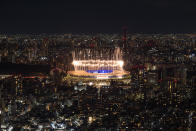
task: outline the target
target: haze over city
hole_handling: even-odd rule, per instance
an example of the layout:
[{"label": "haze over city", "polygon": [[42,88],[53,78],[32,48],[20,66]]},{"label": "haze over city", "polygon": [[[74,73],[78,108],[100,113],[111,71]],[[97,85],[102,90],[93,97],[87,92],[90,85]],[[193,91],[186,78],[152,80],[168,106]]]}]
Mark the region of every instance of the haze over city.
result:
[{"label": "haze over city", "polygon": [[150,0],[146,1],[146,0],[117,1],[59,1],[44,0],[40,1],[24,1],[26,0],[12,1],[0,1],[1,20],[0,23],[1,32],[4,33],[119,33],[122,26],[128,26],[130,33],[195,33],[196,27],[194,26],[196,21],[195,15],[196,11],[196,2],[191,0]]}]

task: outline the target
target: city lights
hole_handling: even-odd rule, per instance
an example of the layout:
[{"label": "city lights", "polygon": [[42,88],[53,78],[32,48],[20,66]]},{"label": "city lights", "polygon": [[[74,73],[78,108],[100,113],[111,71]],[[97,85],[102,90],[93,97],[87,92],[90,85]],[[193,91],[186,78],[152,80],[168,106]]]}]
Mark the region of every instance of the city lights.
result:
[{"label": "city lights", "polygon": [[[0,56],[1,73],[0,78],[0,130],[67,130],[71,131],[80,130],[87,130],[91,131],[96,130],[167,130],[195,130],[194,126],[195,108],[195,96],[196,79],[195,74],[196,70],[195,61],[195,53],[196,37],[189,37],[183,34],[177,35],[173,39],[172,35],[148,35],[140,34],[124,35],[122,40],[120,35],[105,35],[107,34],[96,35],[97,41],[90,35],[74,35],[70,35],[41,36],[17,36],[10,36],[1,40],[1,34],[0,38],[1,49]],[[51,42],[41,43],[46,36]],[[32,40],[36,43],[32,45]]]}]

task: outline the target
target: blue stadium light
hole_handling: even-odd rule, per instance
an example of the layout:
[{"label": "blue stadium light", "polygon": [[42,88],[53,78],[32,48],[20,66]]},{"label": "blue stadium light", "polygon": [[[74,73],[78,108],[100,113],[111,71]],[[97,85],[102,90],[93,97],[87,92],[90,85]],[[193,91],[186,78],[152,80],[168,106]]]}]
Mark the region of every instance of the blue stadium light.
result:
[{"label": "blue stadium light", "polygon": [[88,70],[85,72],[92,73],[112,73],[114,71],[112,70]]}]

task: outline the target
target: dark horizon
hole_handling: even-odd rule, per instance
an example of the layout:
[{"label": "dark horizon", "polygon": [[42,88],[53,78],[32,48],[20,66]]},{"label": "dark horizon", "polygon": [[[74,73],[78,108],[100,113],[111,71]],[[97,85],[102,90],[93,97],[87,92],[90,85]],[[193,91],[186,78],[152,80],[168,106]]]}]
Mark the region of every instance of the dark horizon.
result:
[{"label": "dark horizon", "polygon": [[99,2],[95,1],[91,2],[87,2],[79,1],[81,2],[47,1],[26,1],[22,0],[13,2],[9,1],[0,1],[0,11],[2,12],[0,24],[0,33],[13,34],[32,34],[30,33],[38,34],[47,33],[51,34],[60,33],[76,33],[74,34],[82,33],[120,33],[122,32],[121,28],[126,25],[129,33],[148,33],[146,34],[155,33],[196,33],[196,25],[195,27],[196,19],[196,1],[187,0],[179,1],[175,0],[171,1],[167,0],[135,0],[128,2]]}]

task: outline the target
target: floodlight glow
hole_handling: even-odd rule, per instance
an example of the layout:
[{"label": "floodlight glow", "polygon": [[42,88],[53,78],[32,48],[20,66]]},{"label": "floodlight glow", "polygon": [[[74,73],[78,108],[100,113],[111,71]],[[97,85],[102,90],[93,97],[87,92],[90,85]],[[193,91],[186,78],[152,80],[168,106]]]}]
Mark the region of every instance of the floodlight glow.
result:
[{"label": "floodlight glow", "polygon": [[121,66],[119,67],[123,67],[124,63],[123,61],[117,61],[117,63]]},{"label": "floodlight glow", "polygon": [[76,66],[79,64],[78,61],[73,61],[73,65]]},{"label": "floodlight glow", "polygon": [[74,60],[73,63],[75,70],[87,70],[92,71],[90,70],[94,71],[93,70],[101,72],[102,70],[103,72],[104,73],[105,73],[104,70],[107,72],[108,69],[108,71],[111,70],[122,70],[122,68],[124,64],[125,63],[121,60]]}]

